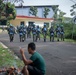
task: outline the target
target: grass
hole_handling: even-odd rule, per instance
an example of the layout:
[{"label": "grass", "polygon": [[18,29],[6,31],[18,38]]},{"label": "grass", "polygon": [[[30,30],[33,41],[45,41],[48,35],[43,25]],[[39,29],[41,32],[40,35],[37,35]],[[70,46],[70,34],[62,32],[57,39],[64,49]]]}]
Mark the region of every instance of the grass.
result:
[{"label": "grass", "polygon": [[22,68],[23,66],[23,62],[16,56],[15,56],[13,52],[12,53],[9,49],[3,48],[0,44],[0,68],[8,68],[12,66],[13,66],[17,68],[18,66],[18,68]]},{"label": "grass", "polygon": [[[70,39],[66,39],[65,37],[64,41],[67,42],[76,43],[76,40]],[[40,37],[43,38],[43,35],[41,33]],[[54,40],[57,40],[56,36],[55,38],[54,36]],[[50,39],[48,35],[46,38],[49,39]]]},{"label": "grass", "polygon": [[76,40],[70,39],[65,39],[65,42],[69,42],[76,43]]}]

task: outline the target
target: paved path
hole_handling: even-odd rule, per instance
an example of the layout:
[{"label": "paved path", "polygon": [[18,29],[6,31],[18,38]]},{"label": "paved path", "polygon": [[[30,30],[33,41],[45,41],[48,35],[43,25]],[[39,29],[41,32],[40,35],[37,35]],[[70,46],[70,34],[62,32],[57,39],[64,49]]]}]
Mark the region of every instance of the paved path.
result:
[{"label": "paved path", "polygon": [[[49,42],[49,40],[46,41],[48,42],[43,42],[42,38],[40,41],[36,42],[35,42],[37,47],[37,51],[42,54],[42,55],[45,59],[47,71],[46,70],[46,75],[76,75],[76,44],[74,44],[66,42]],[[28,59],[30,56],[27,51],[27,46],[29,42],[32,42],[32,39],[28,39],[24,42],[19,42],[19,38],[18,35],[15,35],[15,37],[14,41],[10,43],[9,40],[8,34],[6,33],[0,33],[0,41],[10,48],[10,50],[14,51],[14,52],[21,60],[21,56],[19,51],[19,47],[21,47],[25,49],[25,54]]]}]

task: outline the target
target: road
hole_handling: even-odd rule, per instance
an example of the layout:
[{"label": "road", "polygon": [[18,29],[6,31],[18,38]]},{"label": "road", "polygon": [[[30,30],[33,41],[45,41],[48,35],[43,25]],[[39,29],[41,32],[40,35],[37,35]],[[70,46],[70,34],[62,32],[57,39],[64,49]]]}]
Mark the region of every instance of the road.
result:
[{"label": "road", "polygon": [[[48,39],[47,42],[43,42],[43,39],[39,40],[41,41],[35,42],[35,43],[37,47],[36,50],[44,57],[46,64],[46,75],[76,75],[76,44],[67,42],[50,42]],[[20,43],[18,34],[15,34],[15,37],[13,42],[11,42],[9,41],[9,37],[7,33],[0,33],[0,41],[4,44],[12,51],[21,59],[21,56],[19,51],[19,47],[21,47],[25,49],[25,54],[28,59],[30,56],[27,51],[27,47],[28,43],[32,42],[32,39],[28,38],[25,42],[21,42]]]}]

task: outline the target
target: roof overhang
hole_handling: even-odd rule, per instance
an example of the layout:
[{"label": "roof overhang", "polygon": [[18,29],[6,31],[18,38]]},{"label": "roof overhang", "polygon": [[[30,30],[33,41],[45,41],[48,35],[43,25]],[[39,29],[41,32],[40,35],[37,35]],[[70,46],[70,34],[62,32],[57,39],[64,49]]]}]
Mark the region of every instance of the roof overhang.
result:
[{"label": "roof overhang", "polygon": [[20,15],[16,16],[16,20],[18,18],[19,19],[33,19],[44,20],[48,20],[53,21],[55,19],[51,18],[45,18],[35,17],[27,16]]}]

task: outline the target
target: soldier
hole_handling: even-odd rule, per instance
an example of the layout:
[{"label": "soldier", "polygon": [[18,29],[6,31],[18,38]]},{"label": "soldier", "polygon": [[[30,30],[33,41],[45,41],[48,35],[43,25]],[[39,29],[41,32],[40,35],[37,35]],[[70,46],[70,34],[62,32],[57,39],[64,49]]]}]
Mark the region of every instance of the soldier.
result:
[{"label": "soldier", "polygon": [[24,36],[23,31],[24,33],[23,29],[23,25],[20,25],[19,29],[18,29],[20,40],[20,42],[24,42]]},{"label": "soldier", "polygon": [[53,25],[52,25],[49,30],[50,34],[50,41],[54,42],[54,29]]},{"label": "soldier", "polygon": [[19,26],[15,27],[17,28],[16,32],[19,33]]},{"label": "soldier", "polygon": [[11,23],[9,29],[8,27],[8,32],[10,40],[10,42],[13,42],[15,31],[15,29],[13,25]]},{"label": "soldier", "polygon": [[61,27],[61,33],[60,31],[61,35],[61,42],[63,40],[64,42],[64,29],[62,24]]},{"label": "soldier", "polygon": [[36,31],[36,42],[38,39],[38,37],[40,41],[40,35],[41,31],[39,26],[37,26]]},{"label": "soldier", "polygon": [[23,33],[24,39],[25,42],[26,38],[27,29],[24,25],[23,29]]},{"label": "soldier", "polygon": [[34,24],[32,30],[33,37],[33,41],[36,41],[36,28]]},{"label": "soldier", "polygon": [[56,32],[57,37],[57,41],[59,41],[60,35],[60,33],[61,29],[59,25],[57,25]]},{"label": "soldier", "polygon": [[32,31],[30,24],[27,28],[27,38],[31,38],[31,29]]},{"label": "soldier", "polygon": [[46,42],[46,41],[47,29],[46,24],[44,24],[44,27],[42,29],[43,36],[44,38],[44,42]]}]

